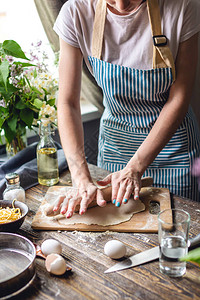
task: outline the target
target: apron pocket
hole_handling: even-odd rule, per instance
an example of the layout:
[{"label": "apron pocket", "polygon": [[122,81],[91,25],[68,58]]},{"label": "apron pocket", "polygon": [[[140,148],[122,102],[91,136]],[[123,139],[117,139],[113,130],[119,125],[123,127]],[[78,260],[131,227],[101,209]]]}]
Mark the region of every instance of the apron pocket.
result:
[{"label": "apron pocket", "polygon": [[107,163],[121,164],[125,164],[126,165],[127,163],[132,157],[137,150],[148,134],[143,130],[134,130],[131,128],[128,130],[123,130],[125,129],[119,126],[117,127],[111,126],[104,121],[103,124],[103,136],[104,142],[102,143],[102,147],[101,151],[103,152],[103,161]]}]

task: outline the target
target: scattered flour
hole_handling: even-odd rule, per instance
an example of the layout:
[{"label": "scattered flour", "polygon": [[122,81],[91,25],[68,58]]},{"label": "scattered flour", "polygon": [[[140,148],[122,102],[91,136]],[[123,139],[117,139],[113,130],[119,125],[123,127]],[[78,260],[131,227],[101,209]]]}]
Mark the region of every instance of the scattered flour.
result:
[{"label": "scattered flour", "polygon": [[147,243],[151,240],[150,239],[140,234],[136,233],[134,233],[134,237],[135,235],[137,239],[140,239]]},{"label": "scattered flour", "polygon": [[89,243],[96,244],[97,240],[101,239],[104,236],[108,236],[112,235],[112,232],[108,231],[104,232],[86,232],[76,231],[72,231],[71,234],[76,235],[77,239],[77,241],[85,243],[87,243],[87,245],[91,244]]}]

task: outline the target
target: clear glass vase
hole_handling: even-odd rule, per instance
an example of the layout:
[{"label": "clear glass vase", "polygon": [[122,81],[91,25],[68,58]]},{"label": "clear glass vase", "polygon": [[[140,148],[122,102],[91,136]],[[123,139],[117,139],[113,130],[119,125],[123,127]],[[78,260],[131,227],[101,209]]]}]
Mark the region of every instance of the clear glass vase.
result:
[{"label": "clear glass vase", "polygon": [[20,151],[27,147],[27,137],[26,133],[24,134],[17,133],[13,140],[12,139],[11,143],[10,143],[6,141],[6,149],[7,157],[10,158],[17,154]]}]

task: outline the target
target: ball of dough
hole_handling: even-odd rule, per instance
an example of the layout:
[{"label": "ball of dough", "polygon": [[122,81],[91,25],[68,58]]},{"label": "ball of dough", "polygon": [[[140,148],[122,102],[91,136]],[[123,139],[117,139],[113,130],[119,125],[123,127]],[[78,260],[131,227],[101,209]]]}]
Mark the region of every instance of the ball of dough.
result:
[{"label": "ball of dough", "polygon": [[61,254],[62,250],[62,246],[61,245],[57,240],[52,239],[48,239],[46,240],[42,243],[41,248],[42,253],[46,256],[53,253],[60,254]]},{"label": "ball of dough", "polygon": [[126,253],[126,247],[121,241],[117,240],[111,240],[107,242],[104,247],[104,253],[109,257],[114,259],[118,259],[123,257]]},{"label": "ball of dough", "polygon": [[48,255],[46,259],[45,264],[47,271],[53,274],[58,275],[63,275],[66,271],[67,267],[64,259],[61,255],[52,253],[53,254]]}]

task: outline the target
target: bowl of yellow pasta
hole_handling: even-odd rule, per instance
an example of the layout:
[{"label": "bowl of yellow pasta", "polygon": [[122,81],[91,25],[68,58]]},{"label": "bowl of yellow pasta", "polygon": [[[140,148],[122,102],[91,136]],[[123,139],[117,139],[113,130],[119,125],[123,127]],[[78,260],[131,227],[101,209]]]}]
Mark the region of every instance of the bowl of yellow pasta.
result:
[{"label": "bowl of yellow pasta", "polygon": [[19,201],[11,200],[0,200],[0,232],[14,232],[18,230],[24,221],[25,218],[28,212],[28,206],[24,203]]}]

